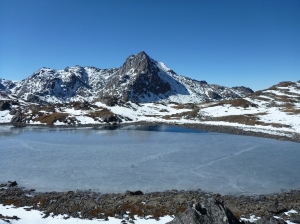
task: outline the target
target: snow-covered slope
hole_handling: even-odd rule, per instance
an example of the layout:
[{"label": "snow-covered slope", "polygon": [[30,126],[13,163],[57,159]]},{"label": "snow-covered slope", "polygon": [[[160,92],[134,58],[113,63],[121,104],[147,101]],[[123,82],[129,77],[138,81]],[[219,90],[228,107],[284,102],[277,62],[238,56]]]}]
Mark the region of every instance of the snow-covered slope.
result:
[{"label": "snow-covered slope", "polygon": [[93,67],[86,67],[77,66],[73,67],[68,67],[63,70],[56,70],[48,68],[42,68],[40,69],[29,77],[16,84],[14,87],[9,89],[12,93],[16,95],[21,99],[33,102],[39,102],[58,103],[74,101],[90,101],[96,97],[99,90],[103,89],[109,76],[117,70],[115,69],[100,69]]},{"label": "snow-covered slope", "polygon": [[280,135],[285,136],[293,135],[294,138],[300,139],[300,81],[296,82],[282,82],[265,90],[255,92],[242,99],[237,99],[229,101],[221,101],[210,104],[202,105],[200,112],[203,116],[207,117],[204,123],[212,125],[219,125],[240,127],[244,130],[251,130]]},{"label": "snow-covered slope", "polygon": [[90,102],[97,101],[102,101],[109,98],[113,98],[118,101],[133,101],[142,103],[159,101],[161,102],[198,103],[206,101],[214,101],[224,99],[233,99],[245,96],[254,91],[245,87],[237,87],[229,88],[217,85],[209,85],[207,82],[194,80],[184,76],[179,75],[170,69],[162,62],[158,62],[151,58],[144,52],[141,52],[136,55],[132,55],[127,58],[125,63],[118,69],[114,68],[110,69],[100,69],[93,67],[84,67],[78,66],[72,67],[68,67],[63,70],[57,70],[43,67],[27,78],[19,82],[14,82],[6,80],[0,79],[0,92],[7,94],[14,94],[20,99],[31,102],[44,103],[64,103],[78,101],[86,101]]}]

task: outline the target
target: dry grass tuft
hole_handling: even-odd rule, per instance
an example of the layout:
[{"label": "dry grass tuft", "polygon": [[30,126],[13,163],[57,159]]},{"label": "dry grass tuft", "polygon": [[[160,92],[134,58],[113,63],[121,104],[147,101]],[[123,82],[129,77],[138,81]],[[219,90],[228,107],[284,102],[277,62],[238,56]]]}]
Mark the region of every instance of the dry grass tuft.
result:
[{"label": "dry grass tuft", "polygon": [[259,115],[263,115],[266,113],[258,113],[260,114],[256,114],[234,115],[219,117],[215,117],[214,120],[219,121],[223,121],[232,123],[236,123],[253,126],[256,125],[268,126],[272,126],[278,128],[287,127],[285,128],[290,128],[290,125],[288,125],[277,123],[266,123],[258,120],[260,119],[255,116]]},{"label": "dry grass tuft", "polygon": [[257,107],[257,105],[250,102],[242,98],[237,98],[239,99],[228,100],[224,100],[220,101],[213,105],[211,106],[220,106],[228,104],[233,106],[234,107],[240,107],[244,108],[253,107]]},{"label": "dry grass tuft", "polygon": [[257,122],[257,118],[255,116],[249,115],[229,115],[231,116],[215,117],[214,120],[219,121],[223,121],[232,123],[236,123],[248,125],[255,125]]},{"label": "dry grass tuft", "polygon": [[66,118],[70,115],[66,113],[61,113],[55,112],[51,114],[43,115],[35,119],[34,120],[34,121],[38,121],[42,123],[44,123],[48,125],[53,125],[56,121],[65,122],[66,122]]}]

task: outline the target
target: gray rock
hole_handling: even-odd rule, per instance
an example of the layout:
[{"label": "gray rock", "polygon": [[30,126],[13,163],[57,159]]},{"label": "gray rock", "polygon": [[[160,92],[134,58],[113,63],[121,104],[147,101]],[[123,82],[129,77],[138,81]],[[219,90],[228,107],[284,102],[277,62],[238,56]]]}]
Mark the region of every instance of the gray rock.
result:
[{"label": "gray rock", "polygon": [[17,111],[13,117],[12,117],[10,122],[13,123],[22,123],[23,119],[22,115],[20,111]]},{"label": "gray rock", "polygon": [[207,199],[206,199],[201,203],[194,204],[193,207],[190,207],[183,213],[170,222],[168,223],[171,224],[225,224],[237,224],[241,222],[233,215],[229,209],[225,207],[222,203],[218,201],[213,198],[209,198]]},{"label": "gray rock", "polygon": [[11,109],[9,114],[11,115],[15,115],[17,112],[18,111],[14,108]]},{"label": "gray rock", "polygon": [[290,216],[290,221],[294,223],[299,223],[300,224],[300,214],[298,213],[294,214],[296,213],[292,213]]},{"label": "gray rock", "polygon": [[32,94],[28,94],[26,100],[26,101],[31,102],[37,102],[35,103],[39,102],[39,97],[36,95]]}]

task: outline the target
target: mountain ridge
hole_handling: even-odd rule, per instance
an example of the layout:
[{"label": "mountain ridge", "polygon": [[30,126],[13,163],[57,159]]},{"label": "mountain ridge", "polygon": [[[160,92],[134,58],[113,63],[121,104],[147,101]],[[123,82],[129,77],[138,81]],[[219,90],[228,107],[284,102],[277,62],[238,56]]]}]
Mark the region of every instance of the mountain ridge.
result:
[{"label": "mountain ridge", "polygon": [[137,54],[129,56],[120,68],[101,69],[91,66],[82,67],[77,65],[73,67],[67,67],[63,70],[54,69],[43,67],[36,71],[30,76],[19,82],[14,82],[7,80],[0,79],[0,91],[4,94],[12,94],[19,98],[30,102],[43,103],[65,103],[77,101],[85,101],[89,102],[98,101],[102,101],[107,98],[114,98],[123,101],[131,101],[143,103],[152,102],[199,103],[209,101],[214,101],[224,99],[233,99],[242,97],[253,92],[249,87],[234,87],[230,88],[214,84],[209,84],[205,81],[200,81],[183,76],[177,74],[163,63],[154,60],[143,51]]}]

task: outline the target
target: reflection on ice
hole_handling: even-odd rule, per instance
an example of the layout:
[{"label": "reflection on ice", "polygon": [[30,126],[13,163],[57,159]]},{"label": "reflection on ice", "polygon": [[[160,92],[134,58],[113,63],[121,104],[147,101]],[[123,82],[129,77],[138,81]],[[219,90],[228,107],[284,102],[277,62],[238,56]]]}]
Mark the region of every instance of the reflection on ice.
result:
[{"label": "reflection on ice", "polygon": [[60,191],[80,189],[91,189],[103,192],[123,192],[127,190],[158,191],[170,189],[201,189],[213,192],[241,194],[255,194],[276,192],[282,190],[296,189],[300,187],[300,178],[298,174],[300,169],[300,144],[260,138],[203,132],[164,126],[131,126],[113,130],[98,128],[65,129],[25,128],[0,127],[0,182],[11,180],[17,180],[20,185],[30,188],[35,188],[39,191]]}]

